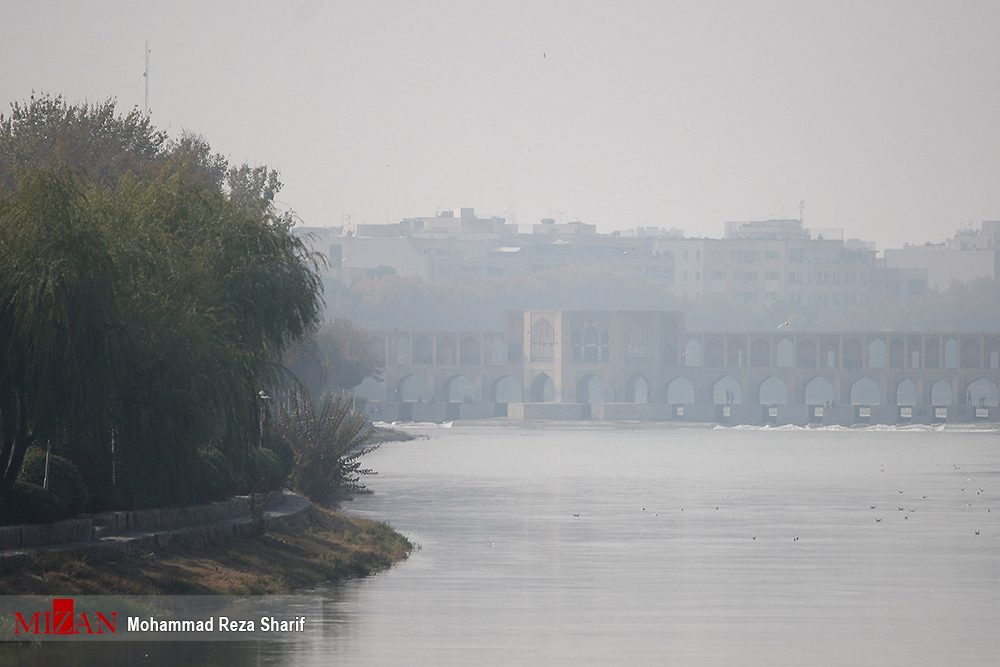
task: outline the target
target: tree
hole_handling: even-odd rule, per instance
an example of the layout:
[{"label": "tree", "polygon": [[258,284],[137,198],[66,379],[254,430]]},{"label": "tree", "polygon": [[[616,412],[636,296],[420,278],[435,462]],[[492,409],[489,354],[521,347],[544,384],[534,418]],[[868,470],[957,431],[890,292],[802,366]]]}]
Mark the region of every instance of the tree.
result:
[{"label": "tree", "polygon": [[260,439],[261,393],[277,383],[283,349],[315,327],[321,307],[318,259],[291,231],[293,215],[277,211],[271,201],[280,184],[276,173],[262,168],[229,168],[202,138],[187,134],[174,144],[135,113],[115,117],[113,104],[68,106],[61,98],[33,98],[7,118],[0,116],[0,491],[11,488],[28,446],[49,441],[78,466],[92,495],[94,508],[182,504],[195,498],[201,450],[219,450],[238,474],[247,474],[249,455]]},{"label": "tree", "polygon": [[284,363],[297,381],[304,384],[312,394],[321,396],[326,393],[336,393],[350,390],[369,377],[381,380],[383,358],[374,350],[371,336],[347,319],[339,318],[330,323],[325,323],[309,336],[297,344],[289,347],[284,356]]}]

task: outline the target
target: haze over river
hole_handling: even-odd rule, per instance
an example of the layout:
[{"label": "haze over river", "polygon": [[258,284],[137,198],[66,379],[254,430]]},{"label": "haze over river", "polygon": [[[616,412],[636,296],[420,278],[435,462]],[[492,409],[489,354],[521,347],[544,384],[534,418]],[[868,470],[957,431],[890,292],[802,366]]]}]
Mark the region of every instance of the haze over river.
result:
[{"label": "haze over river", "polygon": [[[260,647],[231,645],[233,660],[260,665],[803,665],[996,665],[1000,648],[1000,432],[924,428],[874,429],[605,428],[596,425],[540,428],[468,426],[412,428],[427,438],[384,445],[364,460],[379,474],[366,480],[375,493],[346,505],[347,512],[387,521],[421,546],[408,560],[377,576],[315,591],[310,613],[324,619],[297,641]],[[224,652],[220,645],[201,644],[192,650],[160,644],[157,657],[190,667]]]}]

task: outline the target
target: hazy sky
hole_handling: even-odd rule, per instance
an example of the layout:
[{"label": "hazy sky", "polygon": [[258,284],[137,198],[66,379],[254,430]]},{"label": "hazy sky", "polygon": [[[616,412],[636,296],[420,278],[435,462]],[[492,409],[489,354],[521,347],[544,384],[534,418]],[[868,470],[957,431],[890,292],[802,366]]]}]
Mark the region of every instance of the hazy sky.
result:
[{"label": "hazy sky", "polygon": [[65,95],[70,101],[118,99],[122,112],[143,103],[143,42],[151,42],[150,104],[154,122],[175,136],[183,129],[202,134],[227,158],[278,167],[286,185],[279,198],[309,225],[391,221],[469,205],[481,215],[515,214],[519,224],[550,216],[593,223],[603,232],[642,224],[683,228],[689,236],[721,236],[724,221],[796,216],[802,199],[806,227],[843,227],[847,236],[876,241],[879,248],[943,240],[957,228],[1000,217],[1000,3],[890,1],[710,2],[389,1],[339,2],[316,0],[277,2],[0,0],[0,111],[36,90]]}]

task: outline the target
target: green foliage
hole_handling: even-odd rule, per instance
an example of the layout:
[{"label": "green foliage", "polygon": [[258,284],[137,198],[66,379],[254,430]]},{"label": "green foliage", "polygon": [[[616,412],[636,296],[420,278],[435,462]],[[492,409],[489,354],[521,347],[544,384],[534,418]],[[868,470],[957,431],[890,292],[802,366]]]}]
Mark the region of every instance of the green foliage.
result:
[{"label": "green foliage", "polygon": [[[273,477],[271,463],[252,453],[260,438],[261,390],[277,383],[281,351],[316,326],[321,307],[318,259],[291,230],[292,215],[276,211],[271,203],[280,183],[275,172],[260,168],[231,168],[199,137],[186,135],[173,144],[135,113],[116,118],[113,104],[69,106],[59,98],[42,97],[15,108],[10,118],[0,117],[0,491],[11,489],[29,446],[49,440],[68,443],[59,452],[80,467],[96,509],[187,504],[203,496],[254,485],[251,468]],[[225,465],[211,456],[207,466],[202,451],[217,451]],[[209,494],[199,487],[199,479],[213,485]]]},{"label": "green foliage", "polygon": [[284,472],[282,464],[275,453],[270,449],[263,447],[252,447],[249,453],[248,462],[248,477],[251,481],[251,485],[247,492],[260,493],[280,489],[287,476]]},{"label": "green foliage", "polygon": [[291,390],[288,400],[288,409],[281,405],[279,415],[274,424],[275,433],[287,441],[295,455],[295,466],[289,479],[293,489],[320,503],[327,502],[341,495],[364,489],[359,477],[375,473],[361,467],[360,458],[378,446],[365,446],[375,432],[370,428],[366,428],[366,420],[363,414],[353,410],[351,396],[343,394],[326,395],[321,409],[317,409],[307,390]]},{"label": "green foliage", "polygon": [[229,460],[217,448],[207,448],[198,451],[198,479],[196,501],[202,503],[219,499],[236,494],[239,484]]},{"label": "green foliage", "polygon": [[88,103],[70,105],[60,96],[42,95],[36,98],[34,94],[24,104],[13,102],[9,116],[0,115],[0,191],[15,189],[19,171],[40,171],[63,165],[69,165],[81,171],[90,181],[115,188],[125,173],[146,176],[154,174],[166,160],[167,134],[154,128],[149,119],[136,107],[124,116],[116,116],[114,99],[92,104]]},{"label": "green foliage", "polygon": [[288,441],[280,436],[271,428],[266,428],[262,440],[261,445],[272,452],[280,467],[279,469],[280,483],[283,483],[290,476],[295,465],[295,454]]},{"label": "green foliage", "polygon": [[30,524],[51,523],[64,517],[66,513],[66,508],[57,496],[39,485],[18,480],[4,497],[7,509],[7,523],[14,524]]},{"label": "green foliage", "polygon": [[[84,511],[90,498],[90,494],[76,465],[63,457],[52,454],[49,463],[49,489],[58,499],[64,511],[62,518],[69,518]],[[18,480],[39,486],[44,486],[46,451],[39,447],[32,447],[25,456]]]}]

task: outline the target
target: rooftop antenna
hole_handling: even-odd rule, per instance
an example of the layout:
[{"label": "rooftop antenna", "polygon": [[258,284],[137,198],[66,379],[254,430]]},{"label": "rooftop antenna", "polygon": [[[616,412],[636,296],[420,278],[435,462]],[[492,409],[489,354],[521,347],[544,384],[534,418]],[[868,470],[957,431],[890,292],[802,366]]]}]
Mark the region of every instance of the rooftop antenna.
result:
[{"label": "rooftop antenna", "polygon": [[144,115],[148,120],[149,114],[149,58],[150,52],[148,38],[145,42],[144,56],[145,66],[143,75],[145,88],[144,103]]},{"label": "rooftop antenna", "polygon": [[803,212],[805,205],[805,204],[804,200],[800,200],[799,209],[800,216],[799,218],[799,222],[802,223],[803,221]]}]

